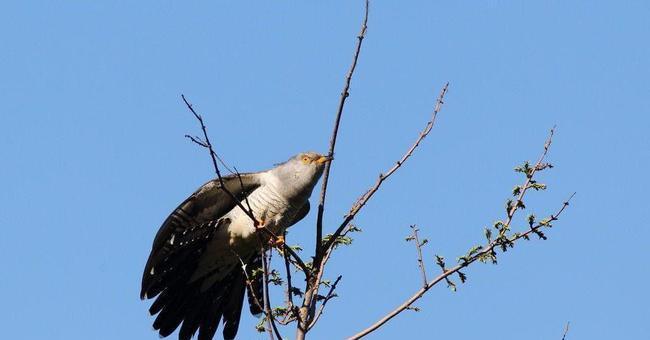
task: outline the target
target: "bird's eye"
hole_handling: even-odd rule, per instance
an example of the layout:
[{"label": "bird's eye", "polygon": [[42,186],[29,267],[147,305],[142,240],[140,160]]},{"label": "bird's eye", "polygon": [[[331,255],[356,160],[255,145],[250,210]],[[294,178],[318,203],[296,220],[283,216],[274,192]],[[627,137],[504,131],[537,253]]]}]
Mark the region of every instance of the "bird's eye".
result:
[{"label": "bird's eye", "polygon": [[310,158],[307,156],[303,156],[302,161],[302,162],[306,164],[310,162]]}]

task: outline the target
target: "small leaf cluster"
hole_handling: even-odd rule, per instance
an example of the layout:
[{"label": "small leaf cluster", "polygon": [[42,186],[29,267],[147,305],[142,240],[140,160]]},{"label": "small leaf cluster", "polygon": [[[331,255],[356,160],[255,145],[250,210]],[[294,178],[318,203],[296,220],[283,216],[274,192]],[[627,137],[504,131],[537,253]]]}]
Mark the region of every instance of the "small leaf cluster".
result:
[{"label": "small leaf cluster", "polygon": [[[361,229],[354,225],[349,225],[346,231],[337,237],[333,243],[333,247],[336,248],[342,245],[347,246],[352,244],[353,238],[347,235],[348,233],[361,232]],[[328,234],[323,237],[322,244],[327,244],[332,238],[334,234]]]},{"label": "small leaf cluster", "polygon": [[284,281],[283,280],[280,274],[277,270],[273,269],[269,271],[268,275],[268,282],[273,284],[274,285],[278,286],[283,284]]}]

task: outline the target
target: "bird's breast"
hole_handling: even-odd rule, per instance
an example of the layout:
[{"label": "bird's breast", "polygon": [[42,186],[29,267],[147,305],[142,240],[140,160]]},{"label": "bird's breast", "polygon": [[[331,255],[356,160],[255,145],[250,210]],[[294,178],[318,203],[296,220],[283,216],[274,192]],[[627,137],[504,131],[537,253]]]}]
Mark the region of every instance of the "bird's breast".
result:
[{"label": "bird's breast", "polygon": [[[241,202],[244,208],[252,210],[256,220],[264,225],[275,233],[281,231],[285,226],[286,222],[291,216],[293,209],[291,204],[270,187],[264,186],[252,192],[247,198]],[[236,205],[225,217],[231,220],[228,230],[230,236],[231,246],[238,242],[245,241],[256,240],[255,234],[256,230],[253,222],[245,211]]]}]

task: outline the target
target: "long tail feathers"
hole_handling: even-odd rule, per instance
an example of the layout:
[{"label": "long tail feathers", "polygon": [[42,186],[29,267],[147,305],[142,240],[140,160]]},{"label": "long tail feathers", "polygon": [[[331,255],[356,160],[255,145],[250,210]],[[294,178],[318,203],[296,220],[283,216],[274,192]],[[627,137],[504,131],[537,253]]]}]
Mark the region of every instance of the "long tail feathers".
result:
[{"label": "long tail feathers", "polygon": [[158,313],[153,325],[154,329],[158,330],[161,337],[165,337],[172,334],[180,325],[179,340],[189,340],[198,331],[198,340],[211,340],[223,318],[224,326],[223,334],[225,339],[233,339],[237,332],[242,308],[245,289],[245,279],[242,270],[234,270],[231,274],[206,291],[200,293],[201,280],[187,284],[169,287],[160,294],[150,309],[152,315]]}]

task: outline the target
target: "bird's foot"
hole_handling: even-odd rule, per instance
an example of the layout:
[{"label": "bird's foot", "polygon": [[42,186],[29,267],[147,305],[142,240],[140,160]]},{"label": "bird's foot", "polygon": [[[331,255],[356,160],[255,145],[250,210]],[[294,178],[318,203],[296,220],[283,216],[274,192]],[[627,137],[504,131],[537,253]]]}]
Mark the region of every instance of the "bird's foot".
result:
[{"label": "bird's foot", "polygon": [[284,246],[285,242],[285,240],[284,236],[280,235],[281,236],[278,236],[274,239],[269,240],[269,244],[273,247],[275,247],[279,249],[277,250],[282,250]]}]

